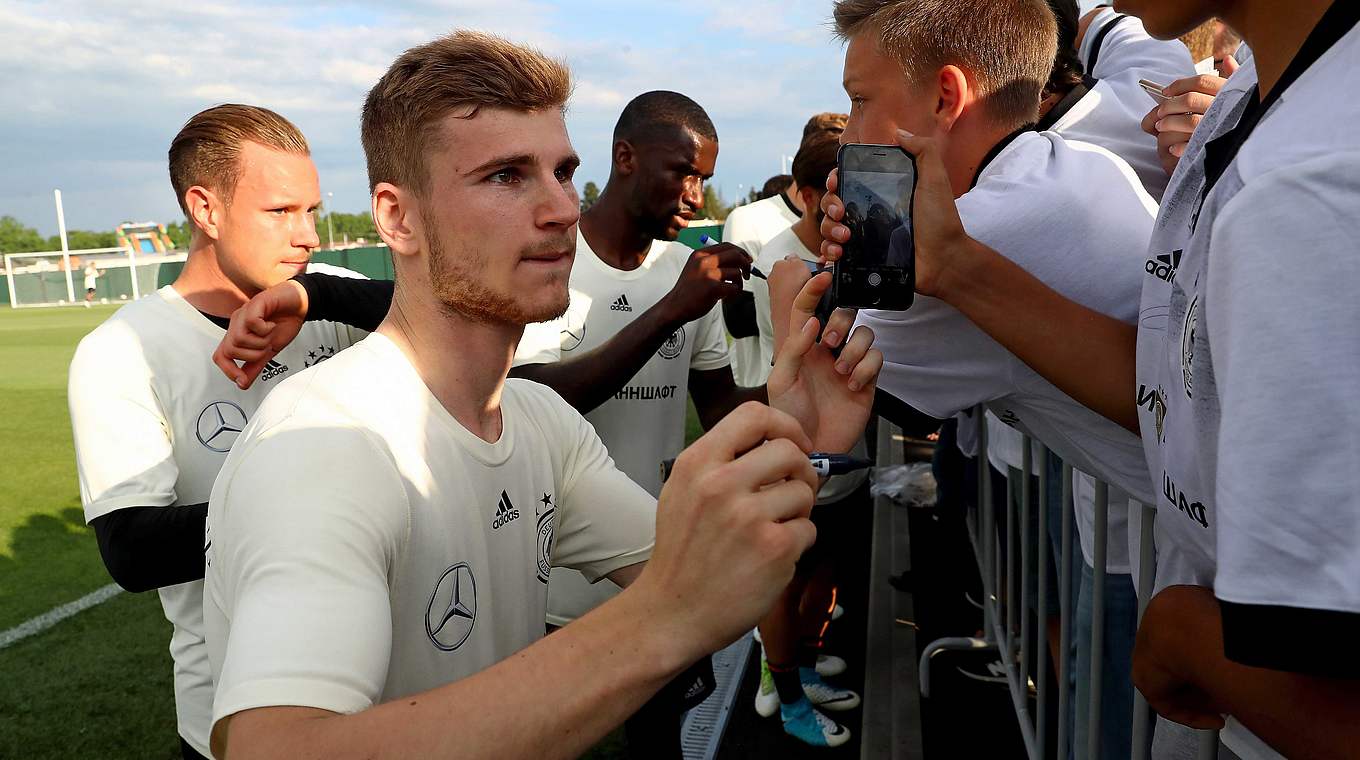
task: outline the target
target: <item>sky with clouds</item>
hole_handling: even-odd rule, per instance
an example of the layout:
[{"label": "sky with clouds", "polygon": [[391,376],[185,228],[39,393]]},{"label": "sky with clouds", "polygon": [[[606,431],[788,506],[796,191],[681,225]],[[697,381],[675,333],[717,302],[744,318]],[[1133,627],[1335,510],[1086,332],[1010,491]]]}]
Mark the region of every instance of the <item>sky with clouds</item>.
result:
[{"label": "sky with clouds", "polygon": [[812,113],[849,108],[840,84],[842,47],[830,34],[831,0],[389,0],[382,3],[314,0],[126,0],[0,0],[0,211],[51,235],[57,230],[51,190],[62,189],[68,228],[104,230],[126,221],[175,221],[181,218],[166,174],[165,155],[170,140],[189,115],[220,102],[244,102],[272,107],[296,123],[307,135],[331,209],[348,212],[366,211],[369,205],[357,115],[364,95],[398,53],[456,27],[484,29],[539,48],[570,63],[576,83],[567,124],[583,163],[577,182],[606,180],[612,126],[625,102],[648,89],[672,89],[689,94],[708,110],[720,134],[720,154],[714,181],[729,201],[781,170],[781,157],[795,153],[803,122]]},{"label": "sky with clouds", "polygon": [[49,235],[57,230],[51,190],[62,189],[68,228],[103,230],[128,220],[174,222],[180,218],[164,165],[169,141],[189,115],[220,102],[244,102],[272,107],[299,125],[310,141],[323,188],[335,211],[367,211],[368,201],[358,117],[363,96],[398,53],[457,26],[492,31],[565,59],[573,69],[576,86],[567,124],[583,163],[578,182],[606,180],[611,129],[625,102],[648,89],[674,89],[688,94],[709,110],[720,135],[720,153],[715,182],[729,199],[781,170],[781,156],[794,153],[804,120],[812,113],[849,107],[839,84],[842,48],[829,32],[830,0],[652,0],[628,2],[616,0],[410,0],[371,2],[168,0],[35,2],[0,0],[0,215],[11,215]]}]

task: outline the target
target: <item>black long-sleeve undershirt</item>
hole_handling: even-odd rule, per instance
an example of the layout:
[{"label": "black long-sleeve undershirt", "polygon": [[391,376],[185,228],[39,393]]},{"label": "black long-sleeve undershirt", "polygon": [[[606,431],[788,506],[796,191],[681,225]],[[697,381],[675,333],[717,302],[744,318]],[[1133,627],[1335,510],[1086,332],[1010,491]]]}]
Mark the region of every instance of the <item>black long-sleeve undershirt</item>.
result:
[{"label": "black long-sleeve undershirt", "polygon": [[297,275],[292,279],[301,285],[307,293],[308,299],[307,321],[330,321],[348,325],[371,332],[376,330],[388,313],[393,297],[395,282],[386,280],[368,280],[315,273]]},{"label": "black long-sleeve undershirt", "polygon": [[208,504],[181,506],[148,506],[123,508],[91,520],[103,562],[114,581],[127,591],[138,592],[204,579],[204,539]]}]

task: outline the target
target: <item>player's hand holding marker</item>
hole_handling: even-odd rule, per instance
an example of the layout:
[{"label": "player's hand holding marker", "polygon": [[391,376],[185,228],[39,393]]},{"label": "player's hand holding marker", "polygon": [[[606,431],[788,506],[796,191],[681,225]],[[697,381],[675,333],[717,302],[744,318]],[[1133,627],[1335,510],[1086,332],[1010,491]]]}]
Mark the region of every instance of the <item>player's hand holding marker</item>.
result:
[{"label": "player's hand holding marker", "polygon": [[744,250],[732,244],[720,243],[694,251],[690,256],[675,285],[665,298],[672,321],[680,324],[702,318],[721,300],[740,293],[742,289],[742,281],[751,264],[751,258]]},{"label": "player's hand holding marker", "polygon": [[675,628],[674,640],[690,661],[727,645],[764,615],[793,576],[795,560],[815,541],[816,530],[809,520],[818,480],[807,455],[813,444],[796,419],[783,412],[752,401],[740,406],[679,455],[658,502],[655,550],[640,577],[627,591],[656,606],[648,612],[650,621]]},{"label": "player's hand holding marker", "polygon": [[302,328],[308,307],[306,290],[294,280],[287,280],[261,292],[232,314],[229,329],[213,355],[213,362],[243,390],[249,388],[269,361],[296,338]]}]

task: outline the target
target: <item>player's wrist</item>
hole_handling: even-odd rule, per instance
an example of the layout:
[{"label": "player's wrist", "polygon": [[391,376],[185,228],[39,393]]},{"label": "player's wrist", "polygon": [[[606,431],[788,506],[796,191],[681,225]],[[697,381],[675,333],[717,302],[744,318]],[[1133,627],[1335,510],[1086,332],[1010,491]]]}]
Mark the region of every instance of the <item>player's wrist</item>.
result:
[{"label": "player's wrist", "polygon": [[687,321],[684,317],[684,306],[679,302],[673,289],[660,299],[655,307],[648,312],[647,316],[654,320],[654,330],[664,338],[672,333]]},{"label": "player's wrist", "polygon": [[641,576],[619,594],[611,604],[616,605],[621,617],[636,634],[631,637],[651,675],[668,681],[700,657],[709,653],[698,635],[692,614],[687,616],[684,607],[674,594],[667,594],[661,586],[654,582],[654,575],[645,569]]},{"label": "player's wrist", "polygon": [[292,298],[283,301],[295,307],[293,315],[304,320],[309,310],[311,300],[306,283],[301,278],[306,275],[297,275],[281,284],[292,293]]}]

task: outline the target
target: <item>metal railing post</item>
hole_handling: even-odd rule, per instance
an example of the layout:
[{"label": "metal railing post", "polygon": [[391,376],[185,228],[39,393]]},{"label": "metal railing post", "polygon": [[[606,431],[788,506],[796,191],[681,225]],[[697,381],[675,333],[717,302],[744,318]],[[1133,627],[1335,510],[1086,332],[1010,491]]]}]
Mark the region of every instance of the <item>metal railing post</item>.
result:
[{"label": "metal railing post", "polygon": [[1089,760],[1099,760],[1101,753],[1101,733],[1100,729],[1102,702],[1105,611],[1104,607],[1105,561],[1108,526],[1108,485],[1103,481],[1096,481],[1095,502],[1095,522],[1093,556],[1094,562],[1093,574],[1090,679],[1090,696],[1087,723]]},{"label": "metal railing post", "polygon": [[1018,530],[1020,534],[1020,595],[1019,599],[1020,633],[1020,683],[1022,690],[1027,690],[1030,678],[1030,667],[1029,660],[1033,645],[1031,618],[1032,609],[1030,592],[1032,573],[1031,561],[1034,555],[1034,549],[1029,540],[1030,531],[1031,497],[1030,481],[1032,465],[1031,438],[1027,435],[1022,438],[1023,446],[1020,485],[1020,509]]},{"label": "metal railing post", "polygon": [[1071,621],[1074,611],[1071,607],[1070,587],[1072,578],[1073,540],[1072,532],[1074,507],[1072,500],[1073,475],[1071,466],[1064,462],[1062,470],[1061,509],[1061,534],[1059,586],[1061,590],[1060,607],[1060,659],[1057,669],[1059,682],[1057,756],[1058,760],[1067,760],[1071,743],[1071,735],[1074,728],[1070,720],[1071,702],[1070,675],[1071,655]]},{"label": "metal railing post", "polygon": [[[1048,451],[1046,447],[1041,447],[1038,466],[1039,494],[1037,535],[1038,541],[1037,567],[1038,577],[1037,619],[1036,630],[1038,641],[1035,670],[1037,687],[1036,722],[1036,743],[1041,755],[1047,751],[1047,715],[1049,683],[1047,676],[1048,634],[1047,630],[1048,606],[1047,571],[1049,560],[1049,544],[1047,519]],[[1025,456],[1030,456],[1028,447]]]},{"label": "metal railing post", "polygon": [[1006,501],[1005,505],[1006,525],[1005,592],[1004,599],[1006,628],[1004,632],[1005,638],[1006,664],[1013,664],[1016,651],[1015,642],[1015,618],[1019,595],[1018,591],[1017,554],[1017,516],[1012,507],[1015,497],[1014,469],[1007,465],[1006,478]]}]

